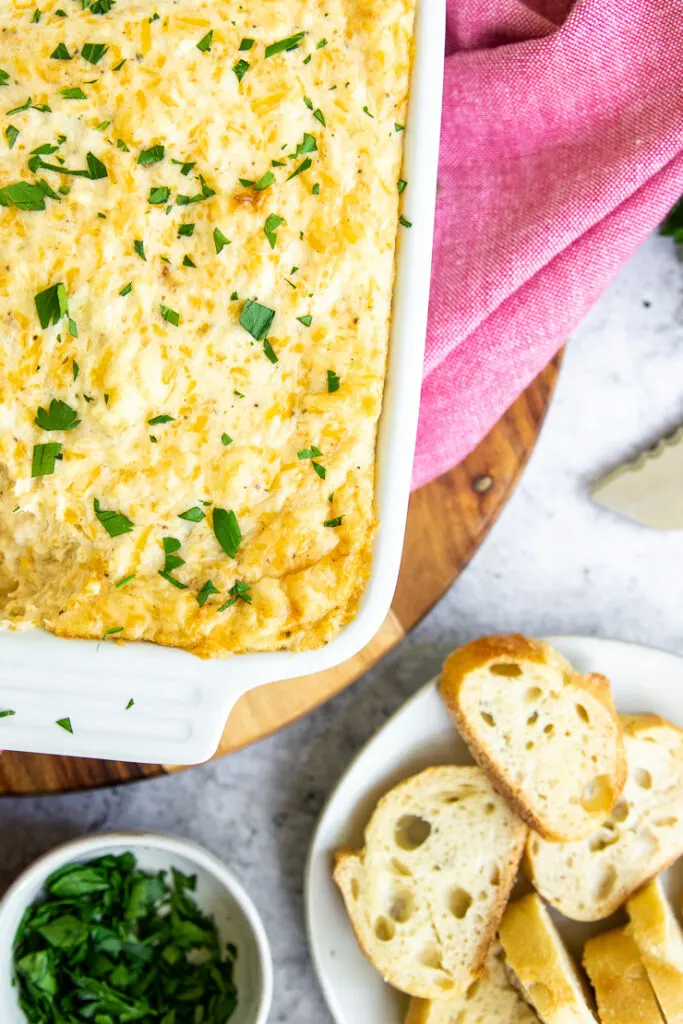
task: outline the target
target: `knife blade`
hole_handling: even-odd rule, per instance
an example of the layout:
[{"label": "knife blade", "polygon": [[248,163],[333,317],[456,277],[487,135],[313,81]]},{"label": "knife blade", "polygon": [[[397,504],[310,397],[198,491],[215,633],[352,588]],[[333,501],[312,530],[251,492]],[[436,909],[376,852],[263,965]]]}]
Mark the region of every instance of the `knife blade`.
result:
[{"label": "knife blade", "polygon": [[683,529],[683,425],[672,433],[662,438],[654,445],[642,451],[632,460],[627,461],[589,486],[591,495],[598,505],[653,529],[666,530]]}]

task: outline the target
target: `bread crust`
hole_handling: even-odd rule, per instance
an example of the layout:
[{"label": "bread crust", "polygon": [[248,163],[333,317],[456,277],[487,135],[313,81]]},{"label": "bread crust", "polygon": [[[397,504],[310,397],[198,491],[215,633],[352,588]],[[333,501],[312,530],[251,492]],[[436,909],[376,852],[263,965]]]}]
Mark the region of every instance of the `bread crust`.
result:
[{"label": "bread crust", "polygon": [[[577,674],[566,660],[548,644],[516,634],[489,636],[478,639],[451,653],[444,664],[440,682],[440,693],[450,715],[479,767],[488,775],[495,787],[523,821],[533,830],[549,841],[561,842],[579,840],[592,834],[596,827],[595,821],[587,821],[585,829],[568,834],[552,829],[523,797],[519,788],[506,778],[497,761],[481,746],[461,708],[460,697],[462,686],[470,673],[500,662],[529,662],[552,667],[570,677],[572,685],[583,690],[600,703],[619,729],[619,717],[614,706],[609,680],[598,672],[585,675]],[[623,743],[618,747],[613,778],[614,806],[623,792],[627,777],[627,766]]]},{"label": "bread crust", "polygon": [[584,951],[583,963],[596,992],[599,1013],[602,1024],[664,1024],[655,996],[640,958],[636,944],[627,929],[616,929],[587,941]]}]

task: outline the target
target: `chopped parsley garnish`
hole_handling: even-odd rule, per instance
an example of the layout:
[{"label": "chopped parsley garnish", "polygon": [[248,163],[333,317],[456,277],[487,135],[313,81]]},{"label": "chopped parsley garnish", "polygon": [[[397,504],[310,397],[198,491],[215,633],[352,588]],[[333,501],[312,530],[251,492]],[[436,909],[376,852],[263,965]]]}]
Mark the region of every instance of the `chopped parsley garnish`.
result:
[{"label": "chopped parsley garnish", "polygon": [[320,187],[319,183],[315,183],[312,188],[312,191],[311,189],[313,195],[318,195],[320,191]]},{"label": "chopped parsley garnish", "polygon": [[196,48],[202,52],[209,52],[211,48],[211,45],[213,37],[213,28],[202,37],[202,39],[196,44]]},{"label": "chopped parsley garnish", "polygon": [[116,0],[93,0],[89,4],[87,0],[83,0],[83,7],[84,9],[89,7],[90,13],[103,15],[109,12],[116,2]]},{"label": "chopped parsley garnish", "polygon": [[60,42],[55,49],[50,55],[51,59],[62,60],[71,60],[72,58],[64,42]]},{"label": "chopped parsley garnish", "polygon": [[134,527],[134,523],[124,514],[114,510],[103,510],[98,499],[94,499],[93,506],[96,517],[106,530],[110,537],[117,537],[130,532]]},{"label": "chopped parsley garnish", "polygon": [[195,223],[181,224],[178,230],[178,237],[190,237],[193,235],[195,228]]},{"label": "chopped parsley garnish", "polygon": [[324,126],[326,126],[326,121],[323,112],[318,108],[313,112],[313,116]]},{"label": "chopped parsley garnish", "polygon": [[136,578],[136,574],[133,573],[120,579],[115,585],[115,589],[121,589],[125,586],[130,582]]},{"label": "chopped parsley garnish", "polygon": [[327,377],[328,393],[334,393],[338,391],[340,387],[340,377],[332,370],[327,370]]},{"label": "chopped parsley garnish", "polygon": [[108,46],[106,44],[98,43],[87,43],[82,46],[81,55],[82,57],[93,65],[97,64],[108,50]]},{"label": "chopped parsley garnish", "polygon": [[0,710],[0,719],[3,718],[11,717],[16,715],[16,710],[6,709],[4,710]]},{"label": "chopped parsley garnish", "polygon": [[117,72],[123,68],[123,67],[127,62],[127,58],[125,58],[119,62],[113,69],[114,72]]},{"label": "chopped parsley garnish", "polygon": [[220,254],[225,247],[231,244],[231,241],[222,233],[220,229],[216,227],[213,232],[213,237],[216,254]]},{"label": "chopped parsley garnish", "polygon": [[264,347],[264,352],[269,361],[274,364],[279,361],[277,356],[269,340],[266,338],[263,343]]},{"label": "chopped parsley garnish", "polygon": [[246,397],[245,394],[235,389],[234,388],[233,393],[236,397],[242,398]]},{"label": "chopped parsley garnish", "polygon": [[305,36],[305,32],[301,32],[294,35],[274,43],[268,45],[265,49],[265,57],[268,58],[281,52],[293,50],[299,47]]},{"label": "chopped parsley garnish", "polygon": [[165,424],[174,421],[176,418],[167,414],[162,414],[154,417],[148,420],[148,425],[154,425]]},{"label": "chopped parsley garnish", "polygon": [[44,430],[49,431],[61,430],[68,431],[76,428],[81,422],[76,411],[60,400],[53,399],[50,403],[49,410],[39,407],[34,421],[37,426]]},{"label": "chopped parsley garnish", "polygon": [[407,181],[403,179],[398,179],[397,186],[399,195],[405,190],[407,185]]},{"label": "chopped parsley garnish", "polygon": [[111,125],[111,121],[104,121],[97,125],[96,130],[101,131],[103,131]]},{"label": "chopped parsley garnish", "polygon": [[102,637],[100,643],[106,641],[109,637],[117,634],[123,632],[124,627],[120,626],[118,627],[113,627],[109,628],[104,632]]},{"label": "chopped parsley garnish", "polygon": [[151,187],[147,202],[152,205],[162,205],[166,203],[170,196],[170,188],[166,186]]},{"label": "chopped parsley garnish", "polygon": [[211,595],[221,593],[214,585],[213,583],[209,578],[204,584],[196,596],[197,603],[200,607],[204,606]]},{"label": "chopped parsley garnish", "polygon": [[31,18],[32,23],[39,23],[41,18],[42,13],[40,9],[36,9],[33,14],[32,19]]},{"label": "chopped parsley garnish", "polygon": [[300,460],[306,460],[311,459],[315,457],[321,457],[322,453],[316,446],[312,446],[308,449],[303,449],[297,452],[297,458]]},{"label": "chopped parsley garnish", "polygon": [[309,168],[312,164],[311,158],[307,157],[289,176],[286,181],[288,181],[294,178]]},{"label": "chopped parsley garnish", "polygon": [[257,191],[261,191],[273,185],[276,179],[272,171],[267,171],[261,178],[254,182],[249,182],[252,188]]},{"label": "chopped parsley garnish", "polygon": [[235,581],[234,585],[228,591],[231,598],[217,609],[218,612],[223,612],[235,604],[237,600],[241,600],[248,604],[252,604],[252,596],[250,592],[250,585],[241,581]]},{"label": "chopped parsley garnish", "polygon": [[266,220],[264,227],[264,232],[272,249],[275,249],[276,239],[276,231],[279,226],[284,223],[284,218],[271,213]]},{"label": "chopped parsley garnish", "polygon": [[182,264],[184,266],[192,268],[196,268],[196,265],[190,256],[186,254],[183,259]]},{"label": "chopped parsley garnish", "polygon": [[305,104],[308,108],[308,109],[312,111],[314,107],[312,100],[307,96],[304,96],[303,99]]},{"label": "chopped parsley garnish", "polygon": [[179,518],[191,522],[200,522],[205,518],[205,514],[202,509],[197,506],[193,506],[177,516]]},{"label": "chopped parsley garnish", "polygon": [[236,76],[240,83],[251,66],[245,59],[240,59],[234,64],[232,69]]},{"label": "chopped parsley garnish", "polygon": [[394,123],[394,129],[397,133],[405,130],[405,125],[403,125],[398,123]]},{"label": "chopped parsley garnish", "polygon": [[275,316],[275,311],[251,299],[247,299],[240,315],[239,322],[255,340],[261,341],[266,338]]},{"label": "chopped parsley garnish", "polygon": [[129,710],[130,709],[134,706],[135,702],[133,698],[130,698],[128,703],[126,706],[125,710]]},{"label": "chopped parsley garnish", "polygon": [[286,166],[285,162],[280,160],[272,159],[271,161],[271,165],[275,167],[281,167]]},{"label": "chopped parsley garnish", "polygon": [[303,316],[296,318],[298,322],[307,327],[311,326],[312,320],[312,315],[308,314]]},{"label": "chopped parsley garnish", "polygon": [[242,538],[240,528],[234,511],[216,507],[213,511],[213,527],[216,538],[224,552],[231,558],[235,558]]},{"label": "chopped parsley garnish", "polygon": [[144,240],[134,240],[134,247],[135,251],[142,260],[146,262],[146,257],[144,249]]},{"label": "chopped parsley garnish", "polygon": [[230,297],[230,301],[237,301],[239,298],[237,291],[233,291]]},{"label": "chopped parsley garnish", "polygon": [[130,282],[120,290],[118,294],[123,297],[131,293],[132,289],[132,282]]},{"label": "chopped parsley garnish", "polygon": [[371,113],[366,105],[362,108],[364,113],[371,118],[374,119],[374,115]]},{"label": "chopped parsley garnish", "polygon": [[315,137],[308,133],[304,133],[302,141],[297,145],[295,153],[290,158],[294,159],[301,155],[308,153],[317,151],[317,143]]},{"label": "chopped parsley garnish", "polygon": [[141,151],[139,155],[137,163],[144,166],[156,163],[162,160],[165,155],[165,149],[164,145],[159,144]]},{"label": "chopped parsley garnish", "polygon": [[221,441],[224,446],[230,445],[234,440],[226,433],[221,434]]},{"label": "chopped parsley garnish", "polygon": [[342,525],[343,516],[339,516],[334,518],[324,521],[323,526],[329,528],[336,528]]},{"label": "chopped parsley garnish", "polygon": [[173,159],[172,158],[171,162],[176,165],[181,166],[181,175],[188,176],[192,169],[196,166],[196,162],[185,162]]},{"label": "chopped parsley garnish", "polygon": [[160,309],[162,317],[173,326],[178,327],[180,323],[180,314],[172,309],[160,303]]},{"label": "chopped parsley garnish", "polygon": [[68,308],[66,289],[63,283],[56,283],[37,295],[34,299],[41,327],[45,329],[52,324],[57,324],[61,318],[67,314]]},{"label": "chopped parsley garnish", "polygon": [[129,148],[123,140],[119,139],[117,141],[117,148],[123,151],[128,152],[129,152]]},{"label": "chopped parsley garnish", "polygon": [[32,478],[45,475],[50,475],[54,473],[56,460],[62,460],[62,447],[61,443],[52,442],[45,444],[39,444],[34,446],[32,460],[32,467],[31,474]]},{"label": "chopped parsley garnish", "polygon": [[311,462],[312,466],[314,470],[319,477],[324,480],[326,477],[326,471],[325,467],[314,461]]},{"label": "chopped parsley garnish", "polygon": [[248,51],[254,46],[255,40],[251,38],[243,38],[240,43],[239,47],[239,51]]},{"label": "chopped parsley garnish", "polygon": [[46,191],[40,184],[21,181],[0,189],[0,205],[5,207],[14,206],[19,209],[26,211],[30,210],[39,211],[45,210],[45,197],[51,190]]},{"label": "chopped parsley garnish", "polygon": [[178,568],[185,564],[185,560],[181,557],[175,554],[181,547],[181,543],[177,538],[169,537],[164,537],[162,543],[165,556],[164,565],[163,569],[158,571],[158,574],[179,589],[188,589],[187,585],[176,579],[171,574],[174,569]]},{"label": "chopped parsley garnish", "polygon": [[412,222],[408,220],[402,215],[399,218],[399,223],[403,226],[407,228],[413,227],[412,226]]},{"label": "chopped parsley garnish", "polygon": [[78,363],[74,360],[72,360],[72,368],[73,380],[76,381],[80,372]]},{"label": "chopped parsley garnish", "polygon": [[80,100],[88,98],[80,87],[67,87],[60,90],[60,94],[63,98]]},{"label": "chopped parsley garnish", "polygon": [[83,170],[79,170],[69,169],[61,165],[48,163],[42,160],[42,157],[38,155],[32,157],[29,161],[29,167],[33,172],[40,168],[50,170],[58,173],[95,180],[108,177],[108,173],[104,164],[92,153],[88,152],[86,156],[87,169]]},{"label": "chopped parsley garnish", "polygon": [[307,64],[311,62],[312,56],[311,54],[308,54],[304,60],[303,59],[303,64]]},{"label": "chopped parsley garnish", "polygon": [[191,197],[179,193],[176,201],[179,206],[183,206],[202,201],[211,197],[217,194],[207,184],[202,175],[198,175],[200,182],[202,191]]},{"label": "chopped parsley garnish", "polygon": [[324,47],[328,45],[328,41],[326,38],[322,38],[316,45],[316,49],[319,49]]},{"label": "chopped parsley garnish", "polygon": [[9,125],[5,131],[5,136],[8,141],[8,146],[10,150],[14,147],[17,138],[20,133],[18,129],[14,125]]},{"label": "chopped parsley garnish", "polygon": [[66,717],[55,721],[55,725],[56,724],[69,733],[73,735],[73,729],[71,721],[69,717]]}]

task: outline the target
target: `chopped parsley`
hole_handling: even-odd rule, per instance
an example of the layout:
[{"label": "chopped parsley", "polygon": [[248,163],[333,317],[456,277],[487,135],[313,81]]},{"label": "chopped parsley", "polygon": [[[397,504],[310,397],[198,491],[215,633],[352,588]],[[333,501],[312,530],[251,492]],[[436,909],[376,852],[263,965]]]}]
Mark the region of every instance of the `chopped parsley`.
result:
[{"label": "chopped parsley", "polygon": [[73,735],[73,729],[71,721],[69,717],[66,717],[55,721],[57,722],[54,723],[69,733]]},{"label": "chopped parsley", "polygon": [[322,38],[316,45],[316,49],[320,49],[328,45],[328,41],[326,38]]},{"label": "chopped parsley", "polygon": [[67,87],[60,90],[60,94],[63,98],[80,100],[88,98],[80,87]]},{"label": "chopped parsley", "polygon": [[234,64],[232,69],[236,76],[240,83],[251,66],[245,59],[240,59]]},{"label": "chopped parsley", "polygon": [[181,224],[178,230],[178,237],[190,237],[193,235],[195,228],[195,223]]},{"label": "chopped parsley", "polygon": [[151,187],[147,202],[152,205],[162,205],[166,203],[170,196],[170,188],[166,186]]},{"label": "chopped parsley", "polygon": [[133,573],[120,579],[115,585],[115,589],[121,589],[125,586],[130,582],[136,578],[136,574]]},{"label": "chopped parsley", "polygon": [[62,460],[62,447],[61,443],[51,442],[46,444],[41,444],[35,445],[33,450],[31,474],[32,478],[45,475],[50,475],[54,473],[56,460]]},{"label": "chopped parsley", "polygon": [[14,710],[7,709],[5,710],[0,710],[0,719],[15,716],[17,712]]},{"label": "chopped parsley", "polygon": [[289,176],[286,181],[288,181],[294,178],[309,168],[312,164],[311,158],[307,157]]},{"label": "chopped parsley", "polygon": [[134,240],[134,247],[135,251],[142,260],[146,262],[146,257],[144,249],[144,240]]},{"label": "chopped parsley", "polygon": [[34,421],[37,426],[44,430],[49,431],[61,430],[68,431],[76,428],[80,423],[77,412],[61,400],[53,399],[50,403],[49,410],[39,407]]},{"label": "chopped parsley", "polygon": [[193,506],[177,516],[181,519],[190,522],[200,522],[205,518],[205,514],[202,509],[197,506]]},{"label": "chopped parsley", "polygon": [[186,254],[183,259],[182,264],[184,266],[192,268],[196,268],[196,265],[190,256]]},{"label": "chopped parsley", "polygon": [[116,2],[116,0],[91,0],[90,4],[87,0],[83,0],[83,7],[84,9],[89,7],[90,13],[103,15],[109,12]]},{"label": "chopped parsley", "polygon": [[72,360],[72,368],[73,380],[76,381],[80,372],[78,363],[74,360]]},{"label": "chopped parsley", "polygon": [[250,50],[254,44],[254,39],[243,39],[239,46],[240,50]]},{"label": "chopped parsley", "polygon": [[239,322],[255,340],[260,341],[266,338],[275,316],[275,311],[251,299],[247,299],[240,315]]},{"label": "chopped parsley", "polygon": [[254,182],[250,183],[251,187],[256,191],[261,191],[273,185],[276,179],[272,171],[267,171],[261,178]]},{"label": "chopped parsley", "polygon": [[397,185],[398,193],[402,194],[405,189],[407,185],[407,181],[403,179],[398,179]]},{"label": "chopped parsley", "polygon": [[290,159],[294,159],[304,154],[317,151],[317,143],[315,137],[308,133],[304,133],[302,141],[297,145],[295,153],[291,155]]},{"label": "chopped parsley", "polygon": [[17,138],[20,133],[18,129],[14,125],[9,125],[5,131],[5,136],[8,141],[8,146],[10,150],[14,147]]},{"label": "chopped parsley", "polygon": [[240,528],[234,511],[216,507],[213,511],[213,527],[216,538],[224,552],[231,558],[235,558],[242,538]]},{"label": "chopped parsley", "polygon": [[338,391],[340,387],[340,377],[332,370],[327,370],[327,377],[328,393],[334,393]]},{"label": "chopped parsley", "polygon": [[42,15],[42,13],[40,9],[36,9],[33,14],[32,19],[31,18],[32,23],[39,23]]},{"label": "chopped parsley", "polygon": [[237,291],[233,291],[230,297],[230,301],[237,301],[239,298]]},{"label": "chopped parsley", "polygon": [[395,123],[394,125],[394,129],[397,133],[405,130],[405,125],[399,124],[400,123]]},{"label": "chopped parsley", "polygon": [[324,126],[326,126],[326,121],[323,112],[318,108],[313,111],[313,116]]},{"label": "chopped parsley", "polygon": [[268,45],[265,49],[265,57],[269,58],[284,51],[289,51],[298,48],[305,36],[305,32],[299,32],[299,33],[274,43]]},{"label": "chopped parsley", "polygon": [[61,318],[67,314],[68,308],[66,289],[63,283],[57,283],[36,295],[34,299],[41,327],[45,329],[52,324],[57,324]]},{"label": "chopped parsley", "polygon": [[221,434],[221,441],[224,446],[230,445],[234,440],[226,433]]},{"label": "chopped parsley", "polygon": [[374,119],[374,115],[371,113],[366,105],[362,108],[364,113],[371,118]]},{"label": "chopped parsley", "polygon": [[326,471],[325,467],[314,461],[311,462],[312,466],[314,470],[319,477],[324,480],[326,477]]},{"label": "chopped parsley", "polygon": [[272,249],[275,249],[276,239],[276,231],[279,226],[284,223],[284,218],[271,213],[266,220],[264,227],[264,232]]},{"label": "chopped parsley", "polygon": [[179,193],[176,201],[179,206],[183,206],[202,201],[211,197],[217,194],[207,184],[203,176],[199,174],[199,178],[201,186],[201,193],[198,193],[191,197]]},{"label": "chopped parsley", "polygon": [[296,318],[298,322],[307,327],[310,327],[312,320],[312,315],[308,314],[303,316]]},{"label": "chopped parsley", "polygon": [[180,323],[180,314],[172,309],[160,303],[160,309],[162,317],[173,326],[178,327]]},{"label": "chopped parsley", "polygon": [[172,158],[171,162],[176,165],[181,166],[181,175],[188,176],[192,169],[196,166],[196,162],[185,162],[173,159]]},{"label": "chopped parsley", "polygon": [[231,244],[231,241],[222,233],[220,229],[216,227],[213,232],[213,237],[216,254],[220,254],[225,247]]},{"label": "chopped parsley", "polygon": [[8,72],[0,68],[0,86],[7,86],[8,82],[9,82],[10,76]]},{"label": "chopped parsley", "polygon": [[86,60],[95,66],[99,62],[108,50],[108,46],[106,44],[98,43],[87,43],[83,45],[81,52],[81,56]]},{"label": "chopped parsley", "polygon": [[202,52],[210,52],[212,42],[213,38],[213,28],[202,37],[202,39],[196,44],[196,48]]},{"label": "chopped parsley", "polygon": [[315,183],[312,188],[312,191],[311,189],[313,195],[318,195],[320,191],[320,187],[319,183]]},{"label": "chopped parsley", "polygon": [[118,294],[123,297],[131,293],[132,289],[132,282],[130,282],[120,290]]},{"label": "chopped parsley", "polygon": [[223,612],[235,604],[237,600],[241,600],[248,604],[252,604],[252,596],[250,592],[250,585],[241,581],[235,581],[234,585],[228,591],[231,598],[217,609],[218,612]]},{"label": "chopped parsley", "polygon": [[71,60],[72,58],[64,42],[60,42],[55,49],[50,55],[51,59],[60,60]]},{"label": "chopped parsley", "polygon": [[152,418],[148,420],[148,425],[154,425],[165,424],[174,421],[176,418],[167,414],[162,414]]},{"label": "chopped parsley", "polygon": [[303,449],[297,452],[297,458],[300,460],[307,460],[311,459],[315,457],[321,457],[322,453],[316,446],[312,446],[308,449]]},{"label": "chopped parsley", "polygon": [[188,589],[187,585],[176,579],[171,574],[173,570],[180,567],[185,564],[185,560],[181,557],[175,554],[181,547],[181,543],[177,538],[169,537],[164,537],[162,543],[165,557],[163,569],[158,571],[158,574],[177,588],[183,590]]},{"label": "chopped parsley", "polygon": [[111,125],[111,121],[104,121],[97,125],[96,130],[101,131],[103,131]]},{"label": "chopped parsley", "polygon": [[40,183],[31,183],[24,181],[20,181],[0,189],[0,205],[5,207],[14,206],[19,209],[26,211],[30,210],[39,211],[45,210],[45,200],[46,194],[58,199],[49,187]]},{"label": "chopped parsley", "polygon": [[94,499],[93,504],[94,511],[98,520],[106,530],[110,537],[117,537],[130,532],[134,527],[135,524],[124,514],[114,510],[103,510],[98,499]]},{"label": "chopped parsley", "polygon": [[141,151],[139,155],[137,163],[144,166],[156,163],[162,160],[165,155],[165,146],[160,144]]},{"label": "chopped parsley", "polygon": [[275,364],[279,361],[277,356],[269,340],[266,338],[263,342],[264,349],[264,353],[271,363]]},{"label": "chopped parsley", "polygon": [[343,516],[339,516],[334,518],[324,521],[323,526],[329,528],[336,528],[342,525]]},{"label": "chopped parsley", "polygon": [[204,606],[211,595],[221,593],[214,585],[213,583],[209,578],[204,584],[196,596],[197,603],[200,607]]},{"label": "chopped parsley", "polygon": [[128,703],[126,706],[125,710],[129,710],[130,709],[134,706],[135,702],[133,698],[130,698]]},{"label": "chopped parsley", "polygon": [[412,222],[410,221],[402,215],[399,218],[399,223],[403,226],[407,228],[413,227],[412,226]]},{"label": "chopped parsley", "polygon": [[107,640],[109,637],[117,634],[123,632],[124,627],[120,626],[118,627],[113,627],[109,628],[104,632],[100,642],[101,643]]},{"label": "chopped parsley", "polygon": [[308,109],[312,111],[314,107],[312,100],[307,96],[303,96],[303,100]]}]

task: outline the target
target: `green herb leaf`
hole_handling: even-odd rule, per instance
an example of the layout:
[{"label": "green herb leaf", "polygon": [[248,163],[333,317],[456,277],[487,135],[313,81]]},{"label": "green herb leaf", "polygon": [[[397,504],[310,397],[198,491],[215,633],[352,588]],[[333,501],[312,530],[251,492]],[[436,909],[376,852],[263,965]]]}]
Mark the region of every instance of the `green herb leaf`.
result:
[{"label": "green herb leaf", "polygon": [[279,226],[284,223],[284,218],[271,213],[266,220],[264,227],[264,232],[272,249],[275,249],[276,239],[276,231]]},{"label": "green herb leaf", "polygon": [[413,227],[412,226],[412,222],[408,220],[402,215],[399,218],[399,223],[403,226],[407,228]]},{"label": "green herb leaf", "polygon": [[170,196],[170,188],[165,186],[151,187],[147,202],[152,205],[161,205],[166,203]]},{"label": "green herb leaf", "polygon": [[244,327],[255,340],[260,341],[264,339],[267,335],[273,322],[275,315],[275,311],[253,300],[247,299],[243,308],[239,320],[240,325]]},{"label": "green herb leaf", "polygon": [[295,170],[287,179],[288,181],[294,178],[309,168],[312,164],[311,159],[307,157]]},{"label": "green herb leaf", "polygon": [[202,509],[195,505],[179,515],[178,518],[192,522],[200,522],[205,518],[205,514]]},{"label": "green herb leaf", "polygon": [[252,187],[256,191],[262,191],[274,184],[276,179],[272,171],[267,171],[258,181],[254,182]]},{"label": "green herb leaf", "polygon": [[322,452],[315,446],[310,447],[312,448],[307,449],[303,449],[297,452],[298,459],[302,460],[306,460],[322,456]]},{"label": "green herb leaf", "polygon": [[374,115],[370,112],[367,106],[363,106],[363,112],[368,116],[373,119],[374,119]]},{"label": "green herb leaf", "polygon": [[121,589],[127,585],[130,582],[136,578],[136,574],[131,574],[124,577],[117,582],[116,581],[115,588],[117,589]]},{"label": "green herb leaf", "polygon": [[123,632],[124,627],[112,627],[105,630],[101,639],[100,643],[105,641],[111,636]]},{"label": "green herb leaf", "polygon": [[316,49],[320,49],[328,45],[328,41],[326,38],[322,38],[316,45]]},{"label": "green herb leaf", "polygon": [[242,538],[240,528],[234,511],[216,507],[213,511],[213,527],[216,538],[221,547],[229,557],[235,558]]},{"label": "green herb leaf", "polygon": [[400,132],[405,130],[405,125],[404,125],[396,123],[395,122],[394,127],[395,132]]},{"label": "green herb leaf", "polygon": [[86,95],[80,87],[65,87],[60,90],[60,95],[65,98],[70,99],[87,99]]},{"label": "green herb leaf", "polygon": [[279,361],[277,356],[269,340],[266,338],[263,343],[264,347],[264,352],[269,361],[274,364]]},{"label": "green herb leaf", "polygon": [[309,314],[296,318],[298,322],[307,327],[310,327],[312,320],[312,315]]},{"label": "green herb leaf", "polygon": [[98,43],[87,43],[83,45],[81,52],[81,56],[87,61],[94,65],[96,65],[102,58],[109,48],[106,44]]},{"label": "green herb leaf", "polygon": [[139,155],[137,163],[144,166],[150,165],[158,162],[165,158],[165,149],[164,145],[158,144],[150,148],[141,151]]},{"label": "green herb leaf", "polygon": [[213,583],[209,578],[204,584],[196,596],[197,603],[200,607],[204,606],[211,595],[221,593],[214,585]]},{"label": "green herb leaf", "polygon": [[88,169],[88,175],[91,180],[95,180],[109,177],[105,166],[95,155],[90,152],[86,153],[86,161]]},{"label": "green herb leaf", "polygon": [[12,125],[8,125],[8,126],[5,130],[5,136],[8,140],[8,146],[10,150],[14,147],[17,138],[20,133],[16,127]]},{"label": "green herb leaf", "polygon": [[163,424],[174,421],[176,418],[167,414],[162,414],[154,417],[148,420],[148,425],[154,425]]},{"label": "green herb leaf", "polygon": [[303,100],[308,109],[312,111],[314,107],[312,100],[307,96],[303,96]]},{"label": "green herb leaf", "polygon": [[222,612],[235,604],[239,600],[243,601],[248,604],[252,604],[252,596],[250,592],[250,585],[241,581],[235,581],[234,585],[228,591],[231,598],[217,609],[218,612]]},{"label": "green herb leaf", "polygon": [[117,141],[117,148],[123,151],[128,152],[130,151],[128,146],[127,145],[123,140],[119,139]]},{"label": "green herb leaf", "polygon": [[343,516],[339,516],[325,521],[324,520],[323,526],[329,528],[336,528],[342,525]]},{"label": "green herb leaf", "polygon": [[318,108],[313,112],[313,116],[324,126],[326,126],[326,120],[324,115],[322,111]]},{"label": "green herb leaf", "polygon": [[144,250],[144,240],[134,240],[134,247],[135,251],[142,260],[146,262],[146,256]]},{"label": "green herb leaf", "polygon": [[72,58],[64,42],[60,42],[55,49],[50,55],[51,59],[62,60],[71,60]]},{"label": "green herb leaf", "polygon": [[224,446],[230,445],[234,440],[226,433],[221,434],[221,441]]},{"label": "green herb leaf", "polygon": [[216,227],[213,233],[213,237],[216,254],[220,254],[225,247],[231,244],[231,241]]},{"label": "green herb leaf", "polygon": [[402,194],[405,189],[407,185],[407,181],[403,179],[398,179],[397,186],[399,194]]},{"label": "green herb leaf", "polygon": [[8,709],[4,710],[0,710],[0,719],[10,717],[16,716],[16,711]]},{"label": "green herb leaf", "polygon": [[132,708],[135,704],[134,698],[130,698],[129,701],[126,706],[125,710],[128,710]]},{"label": "green herb leaf", "polygon": [[317,143],[315,137],[308,133],[304,133],[302,141],[297,146],[292,158],[296,158],[301,155],[308,153],[317,151]]},{"label": "green herb leaf", "polygon": [[193,223],[181,224],[178,230],[178,237],[190,237],[193,235],[195,228],[195,224]]},{"label": "green herb leaf", "polygon": [[161,303],[160,308],[162,316],[167,322],[176,327],[178,327],[180,323],[180,314],[172,309]]},{"label": "green herb leaf", "polygon": [[88,6],[85,2],[84,7],[89,6],[90,13],[103,15],[109,12],[116,2],[116,0],[92,0]]},{"label": "green herb leaf", "polygon": [[94,499],[93,505],[96,516],[99,521],[108,533],[110,537],[117,537],[133,531],[134,523],[126,516],[122,513],[112,510],[102,510],[98,499]]},{"label": "green herb leaf", "polygon": [[63,283],[57,283],[36,295],[34,299],[41,327],[45,329],[52,324],[57,324],[63,316],[67,315],[68,309],[66,290]]},{"label": "green herb leaf", "polygon": [[55,723],[56,724],[69,733],[73,735],[73,729],[71,721],[69,717],[68,717],[57,720]]},{"label": "green herb leaf", "polygon": [[332,370],[327,370],[327,377],[328,393],[334,393],[338,391],[340,387],[340,379],[338,375]]},{"label": "green herb leaf", "polygon": [[206,52],[210,51],[213,37],[213,28],[202,37],[202,39],[196,44],[196,48],[202,52]]},{"label": "green herb leaf", "polygon": [[76,428],[81,422],[76,411],[60,400],[52,399],[48,412],[40,406],[34,421],[37,426],[46,431],[63,430],[68,431]]},{"label": "green herb leaf", "polygon": [[281,52],[297,49],[305,36],[305,32],[299,32],[299,33],[274,43],[268,45],[265,49],[265,57],[268,58]]},{"label": "green herb leaf", "polygon": [[8,207],[14,206],[21,210],[45,211],[45,193],[39,184],[20,181],[0,189],[0,206]]},{"label": "green herb leaf", "polygon": [[184,266],[192,268],[196,268],[196,265],[190,256],[186,254],[183,259],[182,264]]},{"label": "green herb leaf", "polygon": [[240,59],[234,64],[232,69],[236,76],[240,83],[251,66],[245,59]]},{"label": "green herb leaf", "polygon": [[119,296],[125,297],[127,295],[132,291],[132,282],[130,282],[122,288],[119,292]]}]

